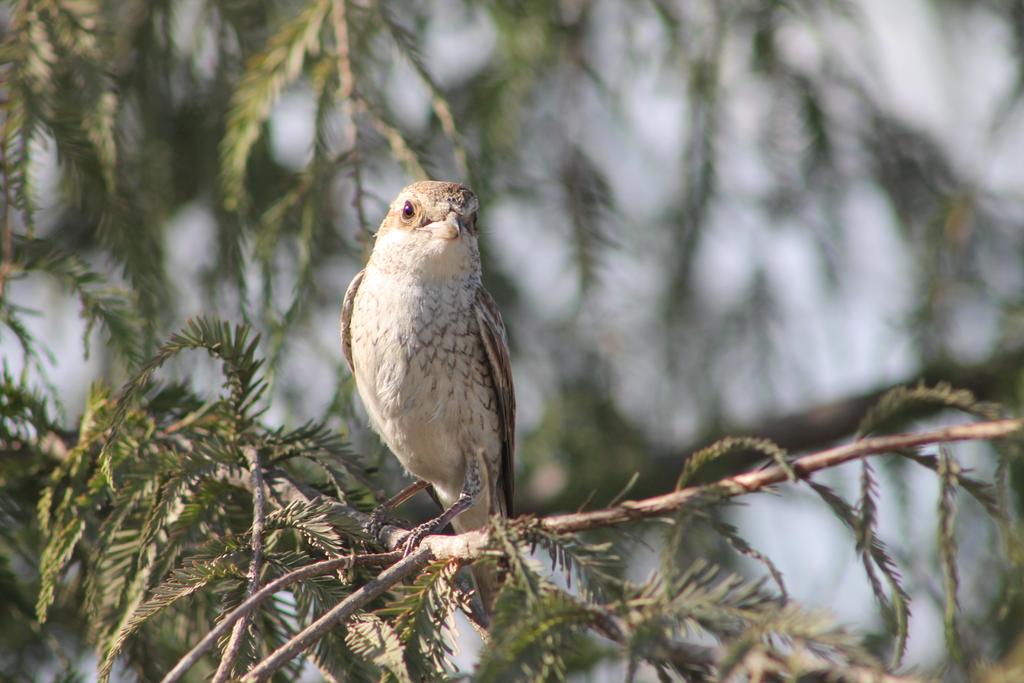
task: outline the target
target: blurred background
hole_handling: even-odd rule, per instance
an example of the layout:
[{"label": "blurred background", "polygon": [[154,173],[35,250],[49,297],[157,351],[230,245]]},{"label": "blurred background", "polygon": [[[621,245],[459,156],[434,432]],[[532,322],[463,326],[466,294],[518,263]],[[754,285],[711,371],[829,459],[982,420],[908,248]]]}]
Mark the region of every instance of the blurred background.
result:
[{"label": "blurred background", "polygon": [[[338,346],[340,297],[364,260],[387,204],[404,184],[424,177],[465,181],[480,195],[484,278],[509,327],[519,408],[518,507],[541,514],[606,504],[630,483],[629,498],[667,491],[689,452],[726,433],[764,435],[799,453],[853,436],[859,420],[883,390],[897,384],[944,380],[1019,413],[1024,371],[1024,5],[1020,0],[786,1],[469,1],[28,0],[0,7],[4,59],[3,228],[31,256],[13,263],[6,243],[0,350],[7,379],[47,398],[64,428],[73,433],[91,381],[120,385],[135,362],[191,316],[217,316],[257,328],[273,382],[266,421],[287,426],[321,418],[345,433],[395,491],[399,470],[367,428]],[[845,529],[817,501],[787,488],[750,498],[727,514],[756,547],[776,561],[794,596],[872,634],[885,629]],[[946,661],[934,520],[935,478],[893,466],[881,475],[881,527],[914,596],[908,662],[931,670]],[[1020,635],[1021,603],[994,551],[999,535],[967,501],[959,521],[965,643],[980,657],[1002,660]],[[217,365],[191,354],[161,373],[214,393],[222,382]],[[31,491],[6,496],[7,549],[32,546],[14,532]],[[3,576],[25,588],[30,561],[10,551]],[[857,473],[840,470],[823,479],[854,496]],[[984,446],[959,450],[983,472],[995,466]],[[689,552],[739,561],[697,537]]]}]

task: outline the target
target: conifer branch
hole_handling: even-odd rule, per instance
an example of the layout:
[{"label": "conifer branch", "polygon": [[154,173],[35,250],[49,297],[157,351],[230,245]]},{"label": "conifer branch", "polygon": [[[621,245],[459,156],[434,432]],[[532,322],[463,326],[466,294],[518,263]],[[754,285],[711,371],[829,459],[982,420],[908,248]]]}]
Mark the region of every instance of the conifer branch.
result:
[{"label": "conifer branch", "polygon": [[[787,480],[787,472],[777,464],[763,469],[728,477],[709,485],[687,488],[637,501],[626,501],[619,505],[600,510],[551,516],[541,520],[541,524],[549,530],[561,533],[570,533],[663,515],[675,511],[699,497],[710,495],[731,497],[754,492]],[[799,478],[805,478],[814,472],[840,465],[846,462],[870,455],[876,455],[931,444],[970,440],[992,440],[1006,437],[1024,428],[1024,419],[1003,419],[949,427],[928,431],[867,438],[801,457],[790,463]]]},{"label": "conifer branch", "polygon": [[10,180],[8,170],[9,157],[7,146],[7,137],[4,135],[0,148],[0,165],[4,178],[4,200],[2,220],[2,246],[3,254],[0,263],[0,302],[3,298],[6,281],[12,268],[13,260],[13,237],[12,214],[11,210],[13,199],[10,187]]},{"label": "conifer branch", "polygon": [[[777,464],[763,469],[725,478],[711,484],[685,488],[662,495],[639,500],[629,500],[608,508],[583,512],[555,515],[539,519],[537,523],[548,531],[562,534],[594,529],[669,514],[696,500],[708,497],[732,497],[755,492],[788,480],[787,470]],[[993,440],[1007,437],[1024,429],[1024,419],[1002,419],[954,426],[933,430],[867,438],[800,457],[790,462],[790,469],[802,479],[816,472],[834,467],[859,458],[893,452],[924,445],[974,440]],[[451,559],[472,560],[478,558],[490,539],[485,528],[456,535],[432,535],[423,540],[421,547],[429,547],[434,559]],[[404,537],[405,530],[389,525],[381,532],[389,549],[397,548]],[[356,520],[368,521],[370,516],[357,510],[346,508],[344,512]],[[294,495],[309,500],[310,492],[295,490]],[[295,485],[287,481],[280,481],[280,489],[290,489]]]},{"label": "conifer branch", "polygon": [[371,228],[363,208],[363,198],[365,191],[362,180],[362,162],[359,146],[359,135],[356,117],[361,109],[360,100],[356,97],[354,76],[351,61],[347,14],[347,0],[333,0],[332,15],[336,44],[339,80],[339,100],[348,107],[348,117],[345,127],[346,141],[349,147],[352,161],[352,176],[355,187],[352,202],[358,223],[357,236],[367,249],[369,245],[367,237]]},{"label": "conifer branch", "polygon": [[[867,438],[797,458],[787,468],[777,464],[761,470],[728,477],[712,484],[687,488],[642,500],[628,501],[606,509],[547,517],[537,521],[547,530],[558,533],[572,533],[664,515],[678,510],[687,504],[705,497],[731,497],[756,492],[772,485],[788,481],[792,471],[800,478],[806,478],[815,472],[867,456],[899,451],[923,445],[971,440],[991,440],[1003,438],[1022,430],[1024,419],[1002,419],[954,426],[928,431]],[[417,551],[388,568],[375,579],[360,588],[257,665],[241,680],[249,682],[263,681],[315,642],[334,626],[408,576],[435,560],[453,558],[472,560],[481,556],[489,541],[489,534],[485,528],[453,536],[434,535],[426,538]],[[391,534],[387,545],[396,547],[401,538],[400,534]],[[882,680],[898,681],[897,676]],[[171,679],[165,678],[163,683],[171,683]]]},{"label": "conifer branch", "polygon": [[[263,535],[266,516],[265,493],[262,469],[256,447],[249,446],[244,449],[250,467],[253,491],[253,517],[251,546],[252,555],[248,572],[245,599],[251,598],[258,588],[263,555]],[[245,613],[236,623],[218,668],[213,679],[213,683],[224,683],[230,676],[245,633],[251,620],[251,611]]]},{"label": "conifer branch", "polygon": [[375,579],[369,582],[351,594],[258,664],[241,679],[246,683],[253,683],[269,679],[274,673],[337,625],[350,617],[358,610],[388,590],[400,581],[420,570],[436,558],[430,546],[422,547],[402,559],[384,571]]},{"label": "conifer branch", "polygon": [[215,645],[217,640],[231,629],[233,625],[249,615],[265,600],[274,594],[297,582],[358,566],[376,565],[390,563],[401,556],[396,552],[373,554],[333,558],[305,566],[287,573],[268,583],[230,612],[187,653],[177,663],[161,680],[161,683],[175,683]]}]

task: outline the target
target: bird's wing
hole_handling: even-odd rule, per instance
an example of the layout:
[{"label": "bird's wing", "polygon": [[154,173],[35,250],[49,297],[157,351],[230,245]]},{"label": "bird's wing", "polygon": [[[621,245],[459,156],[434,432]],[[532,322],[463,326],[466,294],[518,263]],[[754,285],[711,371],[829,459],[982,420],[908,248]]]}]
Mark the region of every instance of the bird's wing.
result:
[{"label": "bird's wing", "polygon": [[497,401],[502,442],[502,450],[499,486],[504,496],[504,508],[508,516],[513,516],[514,476],[514,458],[515,398],[511,370],[510,358],[504,323],[492,296],[480,285],[477,290],[475,310],[481,337],[488,361]]},{"label": "bird's wing", "polygon": [[354,367],[351,348],[351,318],[354,306],[355,297],[361,284],[365,274],[365,269],[363,269],[353,279],[348,288],[344,297],[341,315],[340,326],[343,353],[350,370],[354,372]]}]

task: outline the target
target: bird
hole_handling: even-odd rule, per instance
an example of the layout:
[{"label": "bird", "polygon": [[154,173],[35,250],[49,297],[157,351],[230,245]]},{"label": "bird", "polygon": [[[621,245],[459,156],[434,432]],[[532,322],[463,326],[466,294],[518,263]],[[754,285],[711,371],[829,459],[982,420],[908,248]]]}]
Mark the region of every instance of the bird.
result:
[{"label": "bird", "polygon": [[[456,182],[420,181],[404,187],[390,205],[374,237],[373,249],[364,269],[355,276],[344,295],[341,319],[342,349],[370,423],[407,472],[419,480],[406,491],[428,486],[444,512],[411,530],[403,542],[406,555],[426,536],[451,524],[457,533],[483,527],[492,515],[513,516],[515,399],[506,329],[495,301],[483,286],[477,220],[479,201],[473,190]],[[471,570],[486,616],[491,613],[499,582],[495,567],[475,565]],[[379,527],[387,503],[374,511],[370,527]]]}]

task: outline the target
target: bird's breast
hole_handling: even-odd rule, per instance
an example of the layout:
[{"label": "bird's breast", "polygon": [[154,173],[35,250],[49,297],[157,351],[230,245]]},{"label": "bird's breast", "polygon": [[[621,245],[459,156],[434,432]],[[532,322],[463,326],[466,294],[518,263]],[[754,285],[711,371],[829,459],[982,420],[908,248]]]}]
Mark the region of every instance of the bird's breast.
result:
[{"label": "bird's breast", "polygon": [[354,302],[351,324],[351,345],[357,385],[373,426],[410,473],[446,488],[460,488],[464,470],[464,451],[468,448],[493,449],[497,433],[497,419],[491,382],[474,312],[475,289],[472,284],[458,281],[427,285],[404,277],[368,270]]}]

